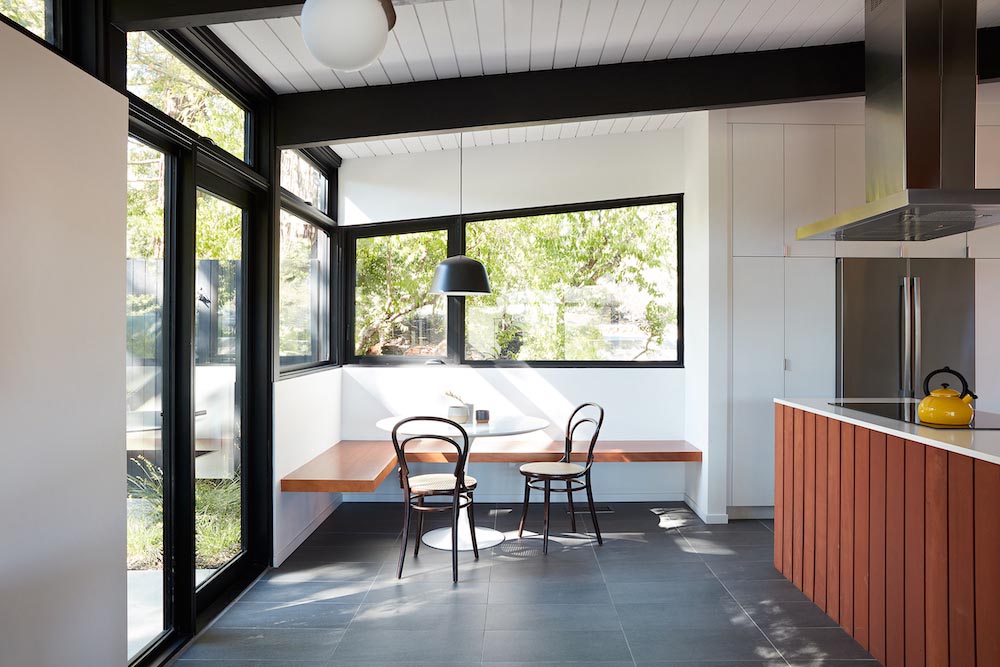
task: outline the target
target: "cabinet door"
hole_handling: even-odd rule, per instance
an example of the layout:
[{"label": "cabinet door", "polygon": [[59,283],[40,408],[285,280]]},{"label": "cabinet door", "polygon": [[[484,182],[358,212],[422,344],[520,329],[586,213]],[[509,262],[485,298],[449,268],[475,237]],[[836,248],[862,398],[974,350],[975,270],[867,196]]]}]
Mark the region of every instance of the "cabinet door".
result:
[{"label": "cabinet door", "polygon": [[784,282],[783,271],[784,258],[733,258],[733,324],[732,467],[730,504],[736,506],[766,506],[774,503],[774,451],[773,398],[784,396],[784,351],[783,336],[785,311],[783,303]]},{"label": "cabinet door", "polygon": [[996,306],[997,296],[1000,292],[1000,259],[976,260],[976,339],[978,343],[976,347],[976,377],[977,385],[973,389],[981,398],[975,403],[978,409],[993,412],[1000,412],[1000,375],[997,371],[1000,367],[1000,348],[994,343],[1000,339],[1000,309]]},{"label": "cabinet door", "polygon": [[784,267],[784,355],[786,365],[784,382],[785,396],[798,398],[835,396],[836,318],[836,260],[823,258],[787,258]]},{"label": "cabinet door", "polygon": [[732,194],[733,256],[764,256],[779,257],[783,255],[783,181],[784,177],[783,158],[783,133],[781,125],[748,124],[733,124],[732,129]]},{"label": "cabinet door", "polygon": [[834,241],[796,241],[796,231],[801,226],[827,218],[835,214],[835,129],[833,125],[784,125],[784,236],[789,256],[834,257]]}]

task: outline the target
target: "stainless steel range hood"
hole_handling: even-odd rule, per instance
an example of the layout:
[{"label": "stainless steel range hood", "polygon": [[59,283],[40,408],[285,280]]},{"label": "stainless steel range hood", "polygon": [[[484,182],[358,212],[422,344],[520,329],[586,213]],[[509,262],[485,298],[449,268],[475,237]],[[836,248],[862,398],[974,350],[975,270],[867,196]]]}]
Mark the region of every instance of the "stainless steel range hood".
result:
[{"label": "stainless steel range hood", "polygon": [[975,189],[976,87],[977,83],[976,0],[865,0],[866,106],[866,192],[867,204],[798,229],[797,239],[918,241],[930,240],[1000,223],[1000,189]]}]

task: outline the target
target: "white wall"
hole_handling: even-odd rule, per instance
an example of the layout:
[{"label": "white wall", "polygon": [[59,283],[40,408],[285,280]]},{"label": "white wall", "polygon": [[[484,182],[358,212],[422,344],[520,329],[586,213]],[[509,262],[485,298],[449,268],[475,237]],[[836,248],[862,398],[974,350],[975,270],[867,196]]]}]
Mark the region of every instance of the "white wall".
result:
[{"label": "white wall", "polygon": [[[496,413],[516,412],[547,417],[554,424],[545,437],[559,439],[572,406],[585,401],[598,401],[607,411],[604,435],[609,438],[685,438],[685,369],[490,369],[424,367],[348,367],[343,370],[344,438],[386,438],[373,424],[384,416],[429,411],[441,414],[447,405],[444,392],[452,389]],[[486,211],[685,192],[685,130],[675,129],[652,133],[636,133],[485,147],[466,147],[463,152],[463,212]],[[340,171],[340,214],[346,225],[458,213],[459,150],[417,154],[346,160]],[[595,472],[595,493],[598,500],[628,499],[683,500],[686,487],[683,463],[654,464],[601,464]],[[500,464],[476,465],[474,474],[480,481],[479,499],[518,502],[524,490],[515,466]],[[391,478],[374,494],[346,494],[348,500],[399,500],[398,482]],[[685,315],[698,311],[700,304],[688,302]]]},{"label": "white wall", "polygon": [[0,367],[0,597],[0,663],[6,665],[124,665],[126,661],[126,567],[125,342],[124,301],[127,103],[122,97],[8,26],[0,24],[0,146]]},{"label": "white wall", "polygon": [[336,368],[281,380],[274,385],[273,460],[274,485],[273,516],[273,561],[277,566],[340,504],[340,494],[306,493],[286,493],[281,491],[279,482],[282,478],[341,440],[342,369]]}]

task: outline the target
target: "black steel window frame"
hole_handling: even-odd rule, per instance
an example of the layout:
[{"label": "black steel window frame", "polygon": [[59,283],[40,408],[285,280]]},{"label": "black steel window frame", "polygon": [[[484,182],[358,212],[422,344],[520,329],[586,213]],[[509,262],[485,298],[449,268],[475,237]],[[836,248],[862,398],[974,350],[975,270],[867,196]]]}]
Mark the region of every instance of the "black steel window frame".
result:
[{"label": "black steel window frame", "polygon": [[[408,365],[444,362],[479,367],[626,368],[684,368],[684,301],[683,194],[664,195],[585,202],[571,204],[503,210],[469,214],[365,224],[341,227],[341,244],[344,255],[344,269],[340,279],[343,290],[343,303],[341,335],[345,363],[361,365]],[[377,356],[357,355],[355,349],[356,281],[357,277],[356,244],[358,239],[430,231],[446,230],[448,234],[448,256],[464,254],[466,249],[466,226],[471,223],[532,216],[672,203],[677,205],[677,359],[640,361],[562,360],[470,360],[465,357],[465,297],[448,297],[447,355],[442,357],[416,357],[389,355]]]},{"label": "black steel window frame", "polygon": [[[317,372],[340,366],[336,331],[338,322],[337,293],[336,287],[339,274],[338,230],[336,221],[309,202],[303,200],[292,192],[281,188],[280,195],[280,209],[288,212],[304,222],[317,228],[328,237],[328,254],[326,258],[328,270],[327,299],[326,316],[327,320],[328,354],[327,359],[315,361],[309,360],[299,361],[294,358],[281,358],[280,349],[276,350],[276,365],[281,379]],[[311,160],[309,161],[326,175],[329,184],[331,175]],[[274,248],[280,248],[279,238],[281,230],[277,230]],[[279,283],[280,271],[280,258],[279,256],[275,283]],[[277,348],[279,342],[279,334],[276,328],[274,336]],[[280,312],[276,312],[276,327],[279,323]],[[332,177],[336,178],[335,170]]]},{"label": "black steel window frame", "polygon": [[42,37],[29,30],[23,25],[4,14],[0,12],[0,22],[13,28],[51,50],[61,52],[63,47],[62,28],[65,22],[64,13],[69,10],[67,6],[73,0],[46,0],[46,36]]}]

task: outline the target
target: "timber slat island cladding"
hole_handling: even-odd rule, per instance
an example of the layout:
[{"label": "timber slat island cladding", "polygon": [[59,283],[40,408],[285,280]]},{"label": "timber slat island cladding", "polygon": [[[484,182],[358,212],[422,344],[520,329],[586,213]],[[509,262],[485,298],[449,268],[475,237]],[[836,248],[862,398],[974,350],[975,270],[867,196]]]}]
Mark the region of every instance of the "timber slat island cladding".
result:
[{"label": "timber slat island cladding", "polygon": [[[281,490],[287,492],[373,492],[396,468],[396,457],[391,441],[369,440],[346,440],[337,443],[281,480]],[[686,441],[674,440],[618,440],[599,441],[594,452],[595,462],[639,463],[646,462],[697,462],[702,460],[702,452]],[[500,438],[482,438],[473,443],[469,459],[476,463],[515,463],[557,461],[562,458],[564,443],[508,440]],[[408,460],[425,463],[443,463],[456,461],[456,451],[445,443],[430,441],[414,443],[407,448]],[[573,451],[572,461],[586,461],[586,451]]]},{"label": "timber slat island cladding", "polygon": [[775,404],[775,567],[837,622],[886,667],[1000,667],[1000,465],[855,425],[786,405]]}]

